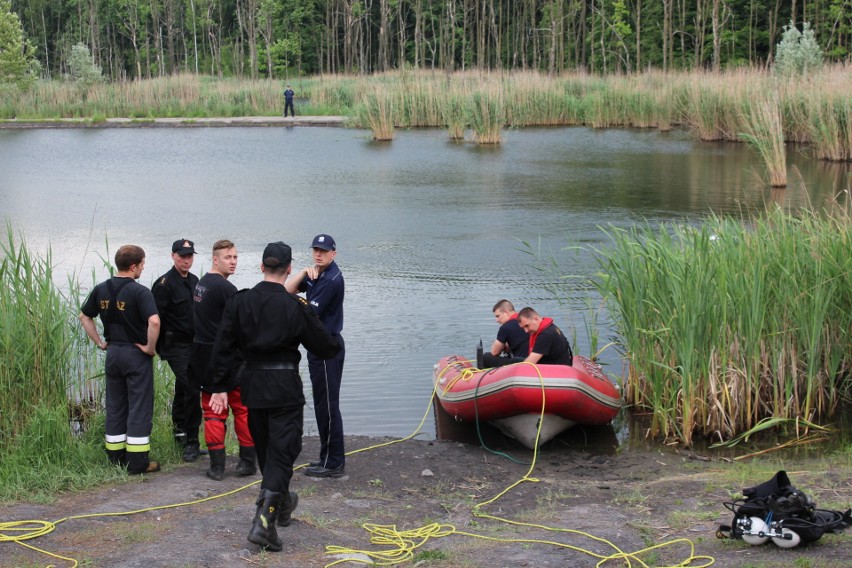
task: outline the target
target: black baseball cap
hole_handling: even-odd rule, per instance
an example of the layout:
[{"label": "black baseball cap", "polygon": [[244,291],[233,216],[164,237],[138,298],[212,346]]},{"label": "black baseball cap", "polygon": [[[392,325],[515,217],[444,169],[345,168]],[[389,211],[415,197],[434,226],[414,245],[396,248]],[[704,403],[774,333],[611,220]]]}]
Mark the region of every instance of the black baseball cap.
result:
[{"label": "black baseball cap", "polygon": [[315,236],[311,244],[311,248],[317,248],[328,251],[336,251],[336,245],[334,239],[330,235],[324,234],[320,234]]},{"label": "black baseball cap", "polygon": [[194,242],[186,239],[179,239],[173,243],[172,248],[172,252],[182,256],[196,253],[194,246]]},{"label": "black baseball cap", "polygon": [[291,247],[281,241],[277,241],[268,244],[264,249],[262,259],[263,265],[269,268],[276,268],[289,265],[291,263],[292,257]]}]

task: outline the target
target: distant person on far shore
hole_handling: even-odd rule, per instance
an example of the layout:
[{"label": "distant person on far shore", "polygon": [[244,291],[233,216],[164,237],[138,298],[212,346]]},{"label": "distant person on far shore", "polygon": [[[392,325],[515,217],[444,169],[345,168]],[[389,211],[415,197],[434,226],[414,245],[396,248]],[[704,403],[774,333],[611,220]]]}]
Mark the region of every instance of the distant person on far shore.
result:
[{"label": "distant person on far shore", "polygon": [[496,320],[500,325],[497,336],[492,345],[490,353],[485,353],[483,357],[483,368],[490,368],[508,365],[514,363],[523,362],[528,353],[529,347],[529,337],[517,322],[518,314],[509,300],[503,299],[496,303],[492,309]]},{"label": "distant person on far shore", "polygon": [[288,117],[287,113],[289,108],[292,117],[295,117],[294,107],[293,103],[294,97],[294,92],[288,84],[284,92],[285,105],[284,110],[284,117]]},{"label": "distant person on far shore", "polygon": [[564,365],[570,366],[573,362],[573,356],[570,344],[562,332],[553,322],[552,318],[547,317],[543,318],[531,307],[525,307],[518,313],[518,322],[520,326],[529,336],[529,353],[524,362],[539,364]]}]

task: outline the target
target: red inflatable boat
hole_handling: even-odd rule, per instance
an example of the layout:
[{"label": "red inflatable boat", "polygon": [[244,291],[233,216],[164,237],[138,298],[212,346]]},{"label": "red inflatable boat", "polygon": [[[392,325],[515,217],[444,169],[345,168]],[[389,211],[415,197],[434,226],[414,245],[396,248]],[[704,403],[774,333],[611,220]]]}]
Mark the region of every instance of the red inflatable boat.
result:
[{"label": "red inflatable boat", "polygon": [[477,420],[488,421],[529,448],[535,447],[539,426],[539,419],[543,417],[538,442],[540,446],[574,424],[599,425],[609,423],[622,407],[619,387],[606,377],[598,365],[583,356],[575,356],[572,366],[519,363],[491,369],[476,369],[468,359],[455,355],[442,358],[435,366],[433,378],[436,386],[436,393],[443,409],[458,420],[472,422]]}]

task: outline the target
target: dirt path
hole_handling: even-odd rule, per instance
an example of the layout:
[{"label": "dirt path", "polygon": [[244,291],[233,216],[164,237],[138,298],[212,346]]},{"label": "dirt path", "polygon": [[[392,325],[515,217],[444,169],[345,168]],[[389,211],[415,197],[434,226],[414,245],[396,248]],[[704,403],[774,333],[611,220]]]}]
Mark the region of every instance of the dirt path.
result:
[{"label": "dirt path", "polygon": [[[332,480],[307,478],[297,471],[292,488],[301,496],[293,525],[280,531],[285,544],[282,553],[265,554],[246,541],[258,486],[196,504],[129,515],[66,520],[51,533],[26,543],[94,567],[323,567],[338,558],[325,554],[326,544],[375,551],[386,549],[370,544],[364,523],[395,525],[401,530],[410,530],[436,523],[494,539],[487,540],[456,534],[427,541],[405,565],[453,567],[591,567],[615,552],[610,546],[575,532],[557,532],[474,517],[471,507],[492,498],[526,474],[529,468],[469,444],[411,440],[349,456],[346,477]],[[852,564],[851,533],[828,535],[811,545],[785,551],[771,544],[758,547],[714,538],[717,524],[731,522],[731,514],[721,506],[734,492],[766,480],[749,478],[749,473],[787,469],[794,484],[813,497],[818,506],[852,504],[852,477],[848,458],[835,465],[824,459],[769,462],[766,469],[723,462],[698,460],[670,451],[594,453],[586,440],[556,440],[541,451],[532,476],[539,481],[522,483],[483,510],[495,516],[586,533],[609,541],[627,553],[675,539],[690,539],[697,556],[711,556],[717,566],[846,568]],[[229,476],[222,482],[209,481],[204,475],[207,465],[204,459],[119,485],[61,496],[53,505],[15,504],[0,507],[0,521],[35,520],[53,521],[75,515],[134,510],[197,500],[235,490],[259,479]],[[70,562],[50,558],[15,543],[0,543],[0,566],[72,566]],[[650,566],[676,565],[692,557],[688,542],[647,553],[642,558]],[[350,436],[346,450],[368,447],[388,440]],[[305,438],[305,462],[317,453],[316,438]],[[559,542],[576,549],[528,542],[513,542],[509,539],[534,539]],[[531,452],[515,447],[508,448],[515,457],[531,459]],[[690,566],[707,566],[711,559],[695,558]],[[625,566],[624,561],[610,560],[604,566]],[[228,470],[232,472],[236,459],[229,456]]]}]

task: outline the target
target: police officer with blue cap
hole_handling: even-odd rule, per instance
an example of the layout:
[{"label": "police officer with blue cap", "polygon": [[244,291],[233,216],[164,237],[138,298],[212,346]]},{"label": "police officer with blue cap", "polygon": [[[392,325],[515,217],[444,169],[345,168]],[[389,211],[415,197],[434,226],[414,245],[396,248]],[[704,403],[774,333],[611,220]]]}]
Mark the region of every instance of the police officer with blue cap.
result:
[{"label": "police officer with blue cap", "polygon": [[311,463],[305,471],[306,475],[316,477],[342,477],[345,472],[345,458],[343,424],[339,406],[340,391],[345,354],[344,340],[341,336],[343,324],[344,278],[336,262],[336,242],[329,234],[317,234],[311,244],[313,265],[301,270],[284,284],[290,293],[304,292],[306,299],[329,333],[336,338],[342,348],[332,359],[324,359],[308,350],[307,354],[314,406],[321,446],[319,460]]}]

